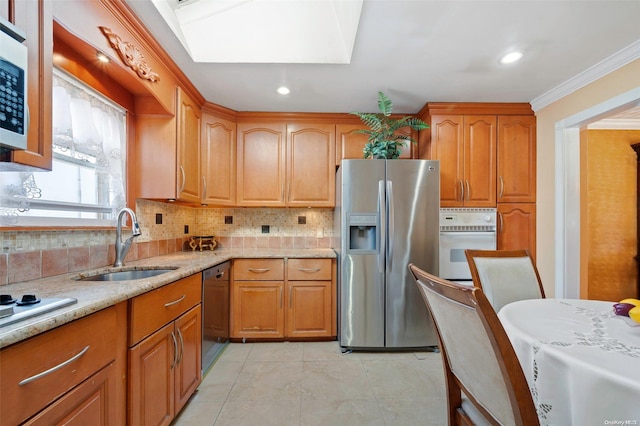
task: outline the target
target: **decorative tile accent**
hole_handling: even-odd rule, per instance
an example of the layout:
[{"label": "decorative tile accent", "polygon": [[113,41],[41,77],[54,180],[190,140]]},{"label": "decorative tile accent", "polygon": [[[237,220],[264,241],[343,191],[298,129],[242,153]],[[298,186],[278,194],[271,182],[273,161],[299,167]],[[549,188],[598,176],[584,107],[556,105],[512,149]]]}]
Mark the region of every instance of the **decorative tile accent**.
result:
[{"label": "decorative tile accent", "polygon": [[[143,234],[136,238],[124,262],[182,251],[185,243],[190,236],[215,236],[219,248],[270,248],[279,249],[330,248],[333,237],[333,209],[245,208],[200,209],[146,200],[137,200],[136,214]],[[110,265],[115,262],[115,229],[92,230],[16,231],[0,231],[0,285]],[[261,234],[261,225],[270,225],[270,234]],[[163,214],[163,224],[155,224],[156,214]],[[224,216],[233,216],[233,224],[224,224]],[[298,216],[306,216],[306,224],[298,225]],[[184,234],[184,225],[189,225],[190,234]]]}]

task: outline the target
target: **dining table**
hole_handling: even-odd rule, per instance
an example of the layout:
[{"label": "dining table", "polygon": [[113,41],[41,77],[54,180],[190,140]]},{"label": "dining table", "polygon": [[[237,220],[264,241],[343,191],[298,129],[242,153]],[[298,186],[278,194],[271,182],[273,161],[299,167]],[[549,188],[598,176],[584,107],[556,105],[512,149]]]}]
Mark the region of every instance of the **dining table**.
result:
[{"label": "dining table", "polygon": [[541,424],[565,426],[576,425],[584,426],[597,425],[640,425],[640,325],[628,317],[615,315],[613,311],[614,302],[590,300],[542,298],[516,301],[505,306],[499,311],[498,316],[514,348],[528,382]]}]

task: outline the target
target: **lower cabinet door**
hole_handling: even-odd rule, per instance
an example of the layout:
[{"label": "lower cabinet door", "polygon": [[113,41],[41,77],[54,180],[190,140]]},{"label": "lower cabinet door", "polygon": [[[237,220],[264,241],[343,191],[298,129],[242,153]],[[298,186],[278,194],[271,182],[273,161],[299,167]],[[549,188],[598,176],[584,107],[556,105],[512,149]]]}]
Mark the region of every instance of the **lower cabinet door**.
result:
[{"label": "lower cabinet door", "polygon": [[201,369],[201,341],[202,337],[201,316],[201,304],[181,316],[175,322],[175,332],[178,338],[179,353],[175,369],[175,413],[178,414],[202,380]]},{"label": "lower cabinet door", "polygon": [[331,314],[331,281],[290,281],[287,283],[286,326],[286,337],[320,337],[331,336],[331,327],[332,323]]},{"label": "lower cabinet door", "polygon": [[169,425],[174,417],[174,369],[176,365],[179,345],[178,339],[174,331],[174,323],[172,322],[140,342],[129,350],[129,424],[142,426],[151,425]]},{"label": "lower cabinet door", "polygon": [[536,257],[536,203],[498,203],[498,210],[497,249],[504,250],[528,249],[533,259]]},{"label": "lower cabinet door", "polygon": [[115,366],[111,363],[66,394],[60,399],[31,419],[24,425],[40,425],[45,426],[56,425],[79,426],[93,425],[98,426],[105,425],[112,425],[116,423],[116,391],[117,387],[116,383],[118,379]]},{"label": "lower cabinet door", "polygon": [[284,338],[284,282],[280,281],[234,281],[233,286],[232,319],[233,317],[232,337],[239,338],[253,338],[257,337],[270,338]]}]

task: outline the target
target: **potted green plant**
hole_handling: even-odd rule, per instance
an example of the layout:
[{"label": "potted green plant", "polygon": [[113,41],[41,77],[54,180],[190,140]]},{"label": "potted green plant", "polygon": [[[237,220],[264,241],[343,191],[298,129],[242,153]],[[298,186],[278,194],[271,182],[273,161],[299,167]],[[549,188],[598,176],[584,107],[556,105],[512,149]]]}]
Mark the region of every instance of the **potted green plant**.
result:
[{"label": "potted green plant", "polygon": [[401,155],[401,150],[407,142],[415,143],[415,140],[410,136],[404,134],[396,133],[396,131],[404,127],[409,127],[415,130],[421,130],[429,128],[427,124],[421,120],[415,117],[409,116],[398,118],[391,117],[393,106],[392,101],[382,92],[378,92],[378,101],[379,113],[367,113],[355,112],[350,113],[357,116],[371,129],[366,129],[358,130],[357,133],[366,134],[369,138],[363,150],[363,155],[365,159],[371,158],[380,159],[396,159]]}]

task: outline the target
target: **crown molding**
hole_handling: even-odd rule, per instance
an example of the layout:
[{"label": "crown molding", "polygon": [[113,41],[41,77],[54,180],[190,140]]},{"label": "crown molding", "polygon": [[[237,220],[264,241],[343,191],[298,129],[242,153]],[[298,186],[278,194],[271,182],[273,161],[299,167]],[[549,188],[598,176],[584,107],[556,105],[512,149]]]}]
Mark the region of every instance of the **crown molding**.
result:
[{"label": "crown molding", "polygon": [[640,58],[640,39],[630,45],[615,53],[602,61],[591,67],[531,101],[531,105],[534,112],[539,110],[587,85],[635,60]]}]

